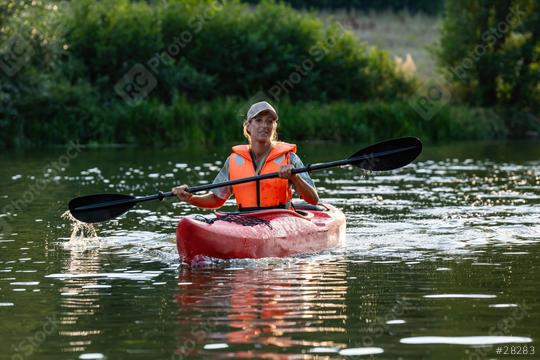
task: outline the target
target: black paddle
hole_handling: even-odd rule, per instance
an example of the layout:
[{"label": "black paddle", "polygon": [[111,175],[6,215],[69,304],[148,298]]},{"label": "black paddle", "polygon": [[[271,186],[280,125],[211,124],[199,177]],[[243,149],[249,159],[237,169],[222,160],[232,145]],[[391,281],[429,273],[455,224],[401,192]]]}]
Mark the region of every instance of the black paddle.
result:
[{"label": "black paddle", "polygon": [[[292,169],[292,173],[308,172],[350,164],[365,170],[374,171],[383,171],[396,169],[411,163],[422,152],[422,142],[416,137],[404,137],[378,143],[362,149],[347,159],[317,164],[311,164],[301,168]],[[172,192],[159,192],[158,194],[140,197],[118,194],[101,194],[78,197],[71,200],[68,206],[71,213],[77,220],[87,223],[95,223],[110,220],[124,213],[138,203],[174,196]],[[219,183],[188,187],[186,191],[193,193],[252,181],[279,177],[277,172]]]}]

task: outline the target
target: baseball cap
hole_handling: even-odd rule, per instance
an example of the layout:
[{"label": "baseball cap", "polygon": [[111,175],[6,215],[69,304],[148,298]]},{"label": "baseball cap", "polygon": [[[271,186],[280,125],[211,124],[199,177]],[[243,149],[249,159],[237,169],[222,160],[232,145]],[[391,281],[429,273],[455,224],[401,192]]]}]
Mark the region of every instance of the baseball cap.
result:
[{"label": "baseball cap", "polygon": [[247,113],[247,119],[249,120],[251,119],[260,113],[264,111],[271,111],[275,116],[277,120],[278,116],[276,111],[272,105],[265,101],[261,101],[254,104],[250,107]]}]

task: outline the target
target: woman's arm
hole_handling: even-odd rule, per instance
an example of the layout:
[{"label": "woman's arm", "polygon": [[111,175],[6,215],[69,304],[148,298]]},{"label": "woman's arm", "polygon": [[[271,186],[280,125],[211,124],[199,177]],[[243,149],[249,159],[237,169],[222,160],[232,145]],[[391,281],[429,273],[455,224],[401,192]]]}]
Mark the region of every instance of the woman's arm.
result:
[{"label": "woman's arm", "polygon": [[315,205],[319,202],[319,197],[317,192],[315,188],[311,186],[307,183],[301,177],[294,173],[289,179],[293,184],[300,197],[310,204]]},{"label": "woman's arm", "polygon": [[211,209],[215,209],[221,207],[225,203],[226,199],[223,199],[217,196],[213,193],[210,193],[202,195],[194,195],[186,191],[187,185],[181,185],[181,186],[173,188],[172,191],[179,199],[179,200],[184,201],[192,205],[202,208]]},{"label": "woman's arm", "polygon": [[302,199],[311,204],[315,205],[319,202],[319,197],[315,186],[312,180],[307,173],[302,174],[298,174],[292,175],[292,168],[299,168],[304,166],[300,158],[294,153],[290,153],[290,165],[281,168],[280,173],[280,177],[289,179],[296,191]]},{"label": "woman's arm", "polygon": [[[183,185],[172,189],[172,191],[180,200],[201,208],[214,209],[221,207],[232,194],[232,188],[229,186],[213,189],[210,193],[203,195],[194,195],[185,191],[188,185]],[[225,161],[224,165],[213,181],[214,184],[224,182],[228,180],[229,166],[229,156]]]},{"label": "woman's arm", "polygon": [[288,179],[294,186],[299,196],[307,202],[313,205],[317,204],[319,200],[318,194],[315,188],[309,184],[297,174],[292,174],[292,169],[295,167],[291,164],[282,166],[279,172],[279,177],[281,178]]}]

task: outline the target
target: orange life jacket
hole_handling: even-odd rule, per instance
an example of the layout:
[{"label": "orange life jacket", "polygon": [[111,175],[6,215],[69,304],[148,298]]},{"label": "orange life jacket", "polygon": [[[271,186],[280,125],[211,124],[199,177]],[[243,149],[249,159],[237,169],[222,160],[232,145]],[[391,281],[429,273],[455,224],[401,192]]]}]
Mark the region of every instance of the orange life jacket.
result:
[{"label": "orange life jacket", "polygon": [[[276,178],[272,178],[235,185],[232,186],[234,195],[237,203],[240,209],[247,208],[258,208],[284,206],[288,205],[292,198],[292,192],[287,179]],[[251,176],[255,176],[255,168],[249,150],[249,145],[238,145],[233,147],[229,162],[229,179],[234,180]],[[290,152],[296,152],[296,145],[279,142],[274,145],[266,159],[259,175],[275,172],[278,172],[282,166],[290,163]]]}]

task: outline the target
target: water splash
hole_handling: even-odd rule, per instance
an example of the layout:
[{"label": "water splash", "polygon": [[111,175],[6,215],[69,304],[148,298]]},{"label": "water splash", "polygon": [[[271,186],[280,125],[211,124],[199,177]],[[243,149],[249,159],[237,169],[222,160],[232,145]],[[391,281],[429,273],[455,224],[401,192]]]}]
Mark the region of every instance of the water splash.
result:
[{"label": "water splash", "polygon": [[73,243],[85,239],[97,239],[97,233],[95,228],[92,224],[84,223],[78,220],[72,216],[69,210],[64,212],[61,216],[61,218],[70,222],[71,233],[70,238],[70,242]]}]

